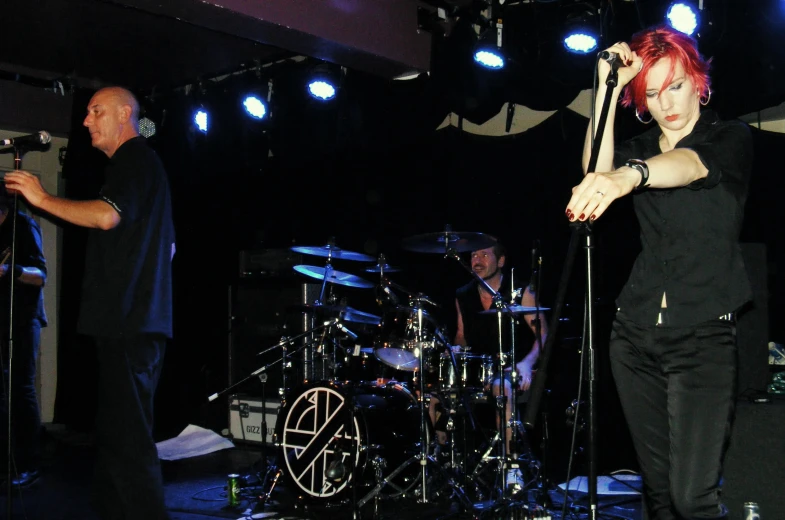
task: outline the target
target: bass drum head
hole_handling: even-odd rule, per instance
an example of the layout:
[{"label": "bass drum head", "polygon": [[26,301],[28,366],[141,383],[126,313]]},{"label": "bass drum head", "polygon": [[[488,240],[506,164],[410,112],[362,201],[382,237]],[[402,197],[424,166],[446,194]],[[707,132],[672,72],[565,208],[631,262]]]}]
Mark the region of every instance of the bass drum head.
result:
[{"label": "bass drum head", "polygon": [[[353,456],[359,486],[365,489],[375,485],[376,471],[388,475],[415,453],[419,434],[419,409],[416,401],[410,392],[400,385],[357,384],[353,388],[357,410],[353,418],[353,432],[347,431],[346,407],[350,387],[339,383],[323,382],[309,385],[294,392],[280,412],[277,424],[281,461],[279,465],[285,469],[297,494],[318,503],[330,504],[341,501],[351,488],[352,482],[351,468]],[[330,465],[342,464],[349,477],[339,482],[332,482],[325,474]],[[397,488],[407,488],[409,480],[416,481],[408,469],[396,474]],[[419,468],[413,463],[410,468],[415,472]]]}]

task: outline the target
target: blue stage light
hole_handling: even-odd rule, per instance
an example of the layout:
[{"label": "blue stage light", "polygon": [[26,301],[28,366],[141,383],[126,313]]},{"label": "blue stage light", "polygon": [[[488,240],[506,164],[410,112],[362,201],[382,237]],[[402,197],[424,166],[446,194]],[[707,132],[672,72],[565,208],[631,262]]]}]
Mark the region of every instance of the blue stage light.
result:
[{"label": "blue stage light", "polygon": [[336,89],[333,84],[325,79],[314,79],[308,83],[308,91],[310,95],[316,99],[323,101],[327,101],[333,99],[336,95]]},{"label": "blue stage light", "polygon": [[696,31],[700,24],[700,15],[698,9],[694,6],[687,2],[674,2],[669,7],[666,14],[666,18],[669,25],[673,28],[688,35],[692,35]]},{"label": "blue stage light", "polygon": [[204,133],[207,133],[208,129],[208,113],[204,109],[200,109],[195,112],[194,117],[194,123],[199,130]]},{"label": "blue stage light", "polygon": [[584,31],[577,31],[569,33],[564,39],[564,44],[568,51],[579,54],[587,54],[598,48],[598,41],[595,36]]},{"label": "blue stage light", "polygon": [[486,68],[494,70],[503,69],[505,62],[503,55],[497,48],[487,47],[483,47],[476,50],[474,54],[474,59],[476,63]]},{"label": "blue stage light", "polygon": [[266,117],[267,111],[266,103],[258,97],[253,95],[249,95],[244,98],[243,105],[247,113],[252,117],[260,120]]}]

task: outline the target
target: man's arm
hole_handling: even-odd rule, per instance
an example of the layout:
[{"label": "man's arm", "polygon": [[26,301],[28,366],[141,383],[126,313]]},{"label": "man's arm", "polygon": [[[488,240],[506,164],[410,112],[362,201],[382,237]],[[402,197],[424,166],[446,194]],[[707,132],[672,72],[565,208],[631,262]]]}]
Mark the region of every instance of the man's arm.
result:
[{"label": "man's arm", "polygon": [[107,230],[116,227],[120,222],[121,218],[119,213],[108,203],[102,200],[76,201],[54,196],[45,191],[37,177],[25,171],[15,171],[5,175],[5,182],[7,190],[12,193],[17,192],[24,196],[28,203],[58,218],[79,226]]},{"label": "man's arm", "polygon": [[455,304],[456,306],[457,316],[456,333],[454,343],[455,345],[466,346],[466,342],[464,334],[464,328],[461,310],[457,298]]}]

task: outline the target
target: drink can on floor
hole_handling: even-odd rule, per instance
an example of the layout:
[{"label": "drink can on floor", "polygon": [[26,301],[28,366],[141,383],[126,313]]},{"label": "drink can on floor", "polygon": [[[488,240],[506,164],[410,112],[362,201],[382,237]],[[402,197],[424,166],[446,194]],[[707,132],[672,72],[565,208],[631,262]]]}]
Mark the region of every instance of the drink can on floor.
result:
[{"label": "drink can on floor", "polygon": [[759,507],[756,502],[745,502],[744,507],[743,520],[760,520],[760,516]]},{"label": "drink can on floor", "polygon": [[229,506],[239,506],[239,482],[240,474],[229,474],[227,484],[227,497]]}]

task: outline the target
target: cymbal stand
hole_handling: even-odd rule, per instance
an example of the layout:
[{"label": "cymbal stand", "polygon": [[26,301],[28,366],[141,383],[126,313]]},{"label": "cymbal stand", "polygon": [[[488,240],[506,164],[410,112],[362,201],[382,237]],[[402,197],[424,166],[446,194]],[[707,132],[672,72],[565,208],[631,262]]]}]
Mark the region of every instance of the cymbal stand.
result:
[{"label": "cymbal stand", "polygon": [[337,319],[333,320],[329,320],[314,329],[309,330],[297,335],[289,337],[285,337],[279,342],[257,353],[257,357],[263,355],[277,348],[282,348],[282,356],[271,363],[264,365],[244,378],[220,391],[213,394],[208,397],[209,402],[215,401],[219,397],[235,389],[251,379],[258,376],[280,362],[284,367],[289,361],[288,357],[299,352],[311,343],[306,343],[290,352],[286,346],[292,344],[296,340],[302,338],[310,334],[316,330],[326,329],[338,323]]}]

